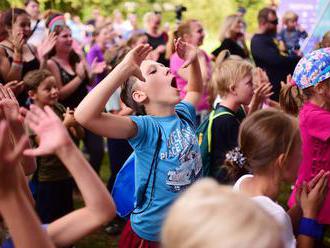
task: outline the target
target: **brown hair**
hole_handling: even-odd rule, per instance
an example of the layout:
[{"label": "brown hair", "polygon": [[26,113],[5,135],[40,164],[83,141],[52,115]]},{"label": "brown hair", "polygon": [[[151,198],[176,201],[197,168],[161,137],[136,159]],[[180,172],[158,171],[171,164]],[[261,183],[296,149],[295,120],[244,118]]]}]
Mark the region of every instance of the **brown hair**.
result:
[{"label": "brown hair", "polygon": [[4,36],[2,37],[6,38],[8,37],[8,33],[6,29],[10,29],[12,28],[12,24],[16,22],[17,17],[21,15],[25,15],[29,16],[29,15],[24,9],[18,8],[10,8],[10,9],[4,12],[1,16],[1,23],[0,23],[2,28],[1,29],[1,36]]},{"label": "brown hair", "polygon": [[122,101],[127,106],[132,109],[136,112],[136,115],[146,115],[146,111],[144,106],[138,103],[134,100],[132,95],[136,89],[135,84],[136,86],[137,78],[132,76],[122,85],[122,87],[120,97]]},{"label": "brown hair", "polygon": [[40,4],[38,0],[25,0],[24,2],[24,6],[27,6],[30,2],[34,2],[39,5]]},{"label": "brown hair", "polygon": [[274,9],[270,8],[266,8],[268,7],[264,8],[259,11],[257,19],[258,19],[258,23],[260,24],[266,22],[267,22],[268,18],[268,17],[270,13],[276,15],[276,11]]},{"label": "brown hair", "polygon": [[239,146],[242,153],[246,160],[243,165],[239,165],[235,162],[231,160],[225,160],[225,168],[228,172],[228,176],[231,180],[235,181],[242,172],[242,170],[247,170],[253,173],[257,173],[263,171],[270,165],[282,154],[284,154],[286,158],[291,155],[299,137],[299,128],[297,119],[278,110],[270,109],[264,109],[256,112],[246,118],[240,126],[239,139]]},{"label": "brown hair", "polygon": [[314,86],[309,87],[304,89],[300,89],[295,85],[285,84],[287,85],[282,86],[282,88],[280,94],[280,105],[281,107],[286,113],[291,114],[297,116],[304,102],[310,100],[314,95],[321,95],[321,97],[326,98],[327,98],[327,96],[323,96],[321,92],[320,94],[317,91],[319,87],[327,87],[327,92],[330,88],[330,78],[328,78]]},{"label": "brown hair", "polygon": [[29,72],[24,76],[23,80],[27,90],[36,90],[43,81],[47,78],[53,76],[53,75],[49,70],[43,69],[39,69],[41,70],[33,70]]},{"label": "brown hair", "polygon": [[236,84],[246,76],[250,74],[252,76],[253,65],[246,60],[240,59],[236,57],[232,56],[228,50],[224,50],[218,55],[215,66],[213,70],[212,76],[212,80],[209,86],[209,94],[214,95],[226,96],[229,92],[231,86]]},{"label": "brown hair", "polygon": [[128,46],[132,48],[133,48],[133,46],[137,43],[139,39],[143,37],[147,37],[145,33],[136,33],[134,34],[129,38],[127,42],[127,46]]}]

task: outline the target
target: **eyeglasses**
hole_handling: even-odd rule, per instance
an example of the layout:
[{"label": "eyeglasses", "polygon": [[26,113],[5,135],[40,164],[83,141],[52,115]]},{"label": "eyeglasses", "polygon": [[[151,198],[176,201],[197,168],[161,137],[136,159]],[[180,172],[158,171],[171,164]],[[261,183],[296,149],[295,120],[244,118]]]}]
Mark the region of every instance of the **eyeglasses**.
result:
[{"label": "eyeglasses", "polygon": [[271,20],[267,20],[267,22],[274,25],[278,25],[278,19],[276,18],[277,19],[270,21]]}]

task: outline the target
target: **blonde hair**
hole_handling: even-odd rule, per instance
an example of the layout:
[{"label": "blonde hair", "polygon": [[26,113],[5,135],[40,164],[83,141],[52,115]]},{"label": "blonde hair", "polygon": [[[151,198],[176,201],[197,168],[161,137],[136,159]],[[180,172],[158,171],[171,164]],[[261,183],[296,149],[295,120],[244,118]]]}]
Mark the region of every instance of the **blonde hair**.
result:
[{"label": "blonde hair", "polygon": [[291,11],[287,11],[283,16],[283,23],[286,24],[288,24],[286,23],[290,20],[295,21],[293,20],[298,20],[298,16],[295,12]]},{"label": "blonde hair", "polygon": [[219,38],[220,42],[223,42],[224,39],[230,37],[231,35],[232,27],[239,21],[243,21],[242,17],[236,14],[234,14],[226,17],[220,29],[219,34]]},{"label": "blonde hair", "polygon": [[228,160],[225,161],[225,168],[227,169],[229,177],[233,181],[237,180],[241,173],[247,170],[253,173],[257,173],[265,171],[281,154],[284,154],[286,160],[292,153],[300,137],[298,123],[297,119],[281,111],[273,109],[264,109],[256,112],[246,118],[240,126],[239,139],[239,146],[242,153],[246,159],[246,161],[242,166],[237,165],[234,161]]},{"label": "blonde hair", "polygon": [[236,56],[232,56],[228,50],[223,50],[218,56],[212,75],[212,80],[210,86],[209,91],[212,95],[214,94],[218,95],[218,94],[222,97],[226,96],[230,91],[230,87],[237,84],[241,80],[248,75],[252,75],[252,71],[254,67],[251,63],[246,60],[240,59]]},{"label": "blonde hair", "polygon": [[232,248],[240,247],[244,248],[248,248],[252,247],[259,248],[267,247],[272,248],[281,246],[281,237],[279,225],[262,209],[254,202],[250,199],[238,193],[233,192],[231,188],[218,185],[213,179],[202,179],[189,188],[186,192],[182,194],[179,198],[172,206],[164,223],[162,231],[162,246],[165,248],[200,248],[204,247],[213,248],[219,247]]},{"label": "blonde hair", "polygon": [[322,48],[330,47],[330,31],[329,31],[325,33],[322,38],[321,42],[319,43],[319,47]]}]

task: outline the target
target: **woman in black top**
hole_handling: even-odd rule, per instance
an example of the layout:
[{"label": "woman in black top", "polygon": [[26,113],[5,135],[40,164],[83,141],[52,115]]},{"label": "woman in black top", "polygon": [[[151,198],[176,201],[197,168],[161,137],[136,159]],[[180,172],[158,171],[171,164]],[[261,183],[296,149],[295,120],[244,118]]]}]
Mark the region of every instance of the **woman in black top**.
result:
[{"label": "woman in black top", "polygon": [[[72,45],[73,41],[70,28],[65,23],[63,15],[59,14],[53,14],[46,23],[50,31],[55,33],[57,37],[56,43],[54,48],[50,53],[50,58],[47,62],[48,69],[52,72],[58,84],[60,92],[59,97],[60,101],[64,106],[74,110],[87,94],[87,84],[93,80],[92,77],[101,73],[105,69],[103,63],[93,62],[90,71],[87,70],[86,62],[74,51]],[[103,137],[94,134],[85,128],[85,135],[84,142],[86,149],[90,156],[90,162],[94,169],[98,172],[103,158],[104,152]]]},{"label": "woman in black top", "polygon": [[165,58],[166,50],[166,45],[168,40],[168,36],[166,32],[161,32],[160,28],[161,20],[161,15],[158,13],[147,13],[144,17],[147,39],[148,37],[148,42],[153,49],[155,49],[150,53],[152,53],[152,57],[160,63],[166,66],[169,66],[169,60]]},{"label": "woman in black top", "polygon": [[[27,44],[27,41],[31,34],[30,21],[30,16],[23,9],[16,8],[7,10],[2,16],[2,19],[0,23],[5,29],[4,38],[0,43],[0,73],[2,76],[5,83],[16,80],[19,81],[30,71],[44,67],[47,55],[50,50],[55,43],[55,37],[48,38],[47,41],[42,43],[38,52],[36,48]],[[17,88],[17,84],[11,83],[10,87],[11,87],[17,96],[20,104],[25,106],[27,98],[27,93],[25,92],[23,87]]]},{"label": "woman in black top", "polygon": [[249,52],[245,43],[244,35],[245,27],[243,19],[238,15],[234,14],[234,15],[227,16],[224,22],[220,32],[220,39],[221,45],[216,49],[212,53],[215,59],[221,51],[225,50],[229,50],[231,54],[239,56],[244,59],[249,59]]}]

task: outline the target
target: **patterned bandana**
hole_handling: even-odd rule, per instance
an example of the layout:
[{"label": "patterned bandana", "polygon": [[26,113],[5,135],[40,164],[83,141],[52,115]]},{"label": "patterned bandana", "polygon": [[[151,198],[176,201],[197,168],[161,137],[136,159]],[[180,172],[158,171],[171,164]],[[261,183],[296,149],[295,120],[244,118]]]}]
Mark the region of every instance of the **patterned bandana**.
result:
[{"label": "patterned bandana", "polygon": [[329,78],[330,78],[330,48],[324,48],[311,52],[301,59],[295,69],[293,76],[293,80],[299,89],[304,89],[313,86]]}]

